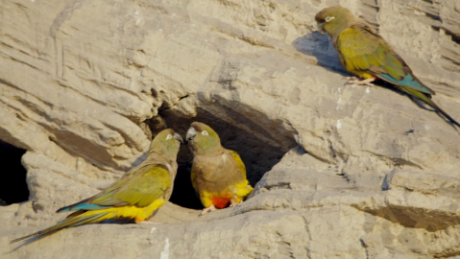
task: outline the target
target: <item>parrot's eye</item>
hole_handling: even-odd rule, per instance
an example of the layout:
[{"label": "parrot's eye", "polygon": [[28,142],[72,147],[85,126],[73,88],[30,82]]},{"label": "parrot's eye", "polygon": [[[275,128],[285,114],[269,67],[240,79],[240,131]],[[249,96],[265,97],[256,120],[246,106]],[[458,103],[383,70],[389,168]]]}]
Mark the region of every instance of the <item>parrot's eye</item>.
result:
[{"label": "parrot's eye", "polygon": [[336,18],[332,16],[327,16],[325,19],[326,22],[330,22],[332,20]]},{"label": "parrot's eye", "polygon": [[170,134],[169,133],[166,139],[167,140],[172,139],[172,135]]},{"label": "parrot's eye", "polygon": [[209,135],[207,131],[205,129],[204,132],[203,130],[201,134],[205,136],[208,136]]}]

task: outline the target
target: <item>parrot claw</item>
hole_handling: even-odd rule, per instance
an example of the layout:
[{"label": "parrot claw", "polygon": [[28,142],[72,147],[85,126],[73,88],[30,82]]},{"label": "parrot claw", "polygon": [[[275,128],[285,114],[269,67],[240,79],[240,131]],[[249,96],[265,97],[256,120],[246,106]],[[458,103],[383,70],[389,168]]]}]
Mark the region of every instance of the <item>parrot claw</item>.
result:
[{"label": "parrot claw", "polygon": [[375,81],[375,78],[370,78],[362,80],[356,77],[346,77],[347,80],[346,84],[355,84],[359,85],[372,86],[372,82]]},{"label": "parrot claw", "polygon": [[231,208],[235,207],[239,204],[241,203],[231,203],[229,206],[229,208]]},{"label": "parrot claw", "polygon": [[203,216],[205,214],[209,212],[215,211],[217,209],[213,206],[215,205],[211,205],[210,207],[203,209],[199,216]]},{"label": "parrot claw", "polygon": [[242,200],[238,201],[236,201],[235,196],[231,201],[231,205],[230,203],[229,208],[231,208],[235,207],[239,204],[242,203]]}]

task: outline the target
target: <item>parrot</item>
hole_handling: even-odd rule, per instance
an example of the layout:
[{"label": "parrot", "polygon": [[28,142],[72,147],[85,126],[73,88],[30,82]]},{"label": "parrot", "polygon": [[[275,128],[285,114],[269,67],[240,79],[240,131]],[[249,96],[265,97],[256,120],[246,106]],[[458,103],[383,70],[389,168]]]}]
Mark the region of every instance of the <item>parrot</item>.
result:
[{"label": "parrot", "polygon": [[203,123],[197,122],[193,122],[188,130],[186,134],[186,141],[193,155],[193,162],[191,172],[191,180],[194,188],[204,207],[200,215],[230,206],[233,207],[240,203],[252,192],[253,188],[249,183],[246,177],[246,168],[238,153],[235,151],[222,147],[218,134],[210,127]]},{"label": "parrot", "polygon": [[414,75],[412,71],[402,58],[398,55],[388,43],[368,26],[358,20],[348,9],[338,6],[333,6],[322,10],[316,14],[315,18],[320,32],[325,32],[330,36],[332,44],[337,52],[341,63],[347,71],[365,80],[360,81],[352,80],[355,84],[368,85],[376,79],[380,79],[389,83],[399,90],[422,101],[433,108],[437,113],[444,117],[453,124],[460,127],[460,124],[449,115],[431,100],[431,96],[436,93],[425,85]]},{"label": "parrot", "polygon": [[183,141],[180,135],[172,129],[165,129],[158,133],[152,141],[148,151],[146,160],[126,173],[119,179],[96,195],[71,205],[59,209],[55,212],[73,212],[62,221],[51,227],[37,232],[11,241],[12,243],[31,238],[36,236],[43,237],[50,235],[62,229],[69,227],[74,227],[114,219],[125,219],[134,220],[137,224],[147,219],[159,208],[168,201],[171,195],[173,187],[173,183],[177,172],[178,165],[176,160],[180,145]]}]

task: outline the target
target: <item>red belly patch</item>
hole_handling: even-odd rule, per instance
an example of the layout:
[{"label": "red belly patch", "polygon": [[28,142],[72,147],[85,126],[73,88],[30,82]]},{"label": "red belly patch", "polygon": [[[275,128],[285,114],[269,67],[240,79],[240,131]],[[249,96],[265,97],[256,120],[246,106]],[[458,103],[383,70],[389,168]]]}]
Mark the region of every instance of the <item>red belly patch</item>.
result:
[{"label": "red belly patch", "polygon": [[220,209],[224,208],[230,204],[232,196],[213,196],[215,197],[210,197],[210,199],[215,207],[219,209]]}]

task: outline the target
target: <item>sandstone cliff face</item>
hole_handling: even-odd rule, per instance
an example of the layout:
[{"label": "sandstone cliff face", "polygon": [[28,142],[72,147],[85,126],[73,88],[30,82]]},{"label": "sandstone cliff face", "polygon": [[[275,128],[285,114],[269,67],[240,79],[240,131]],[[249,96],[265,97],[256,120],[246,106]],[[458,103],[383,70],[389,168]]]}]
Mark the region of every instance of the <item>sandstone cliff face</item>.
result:
[{"label": "sandstone cliff face", "polygon": [[[455,0],[436,1],[406,0],[373,1],[369,0],[270,0],[266,1],[164,0],[149,1],[57,0],[8,0],[1,4],[0,49],[0,140],[28,151],[22,158],[31,195],[28,202],[0,207],[0,253],[2,258],[355,258],[446,258],[460,255],[460,134],[432,111],[420,108],[406,96],[387,88],[346,85],[346,75],[327,37],[316,32],[315,14],[324,7],[339,4],[348,8],[378,30],[404,58],[419,78],[437,92],[433,100],[460,121],[460,3]],[[27,245],[9,245],[9,240],[51,225],[66,215],[53,213],[56,209],[92,195],[142,160],[153,134],[166,127],[172,127],[183,135],[191,122],[196,120],[206,123],[220,133],[224,146],[239,151],[247,166],[249,177],[256,190],[243,205],[198,217],[198,211],[169,203],[150,220],[162,223],[154,226],[102,224],[67,229]],[[173,198],[178,204],[194,195],[186,188],[191,156],[184,147],[179,157],[181,168]]]}]

